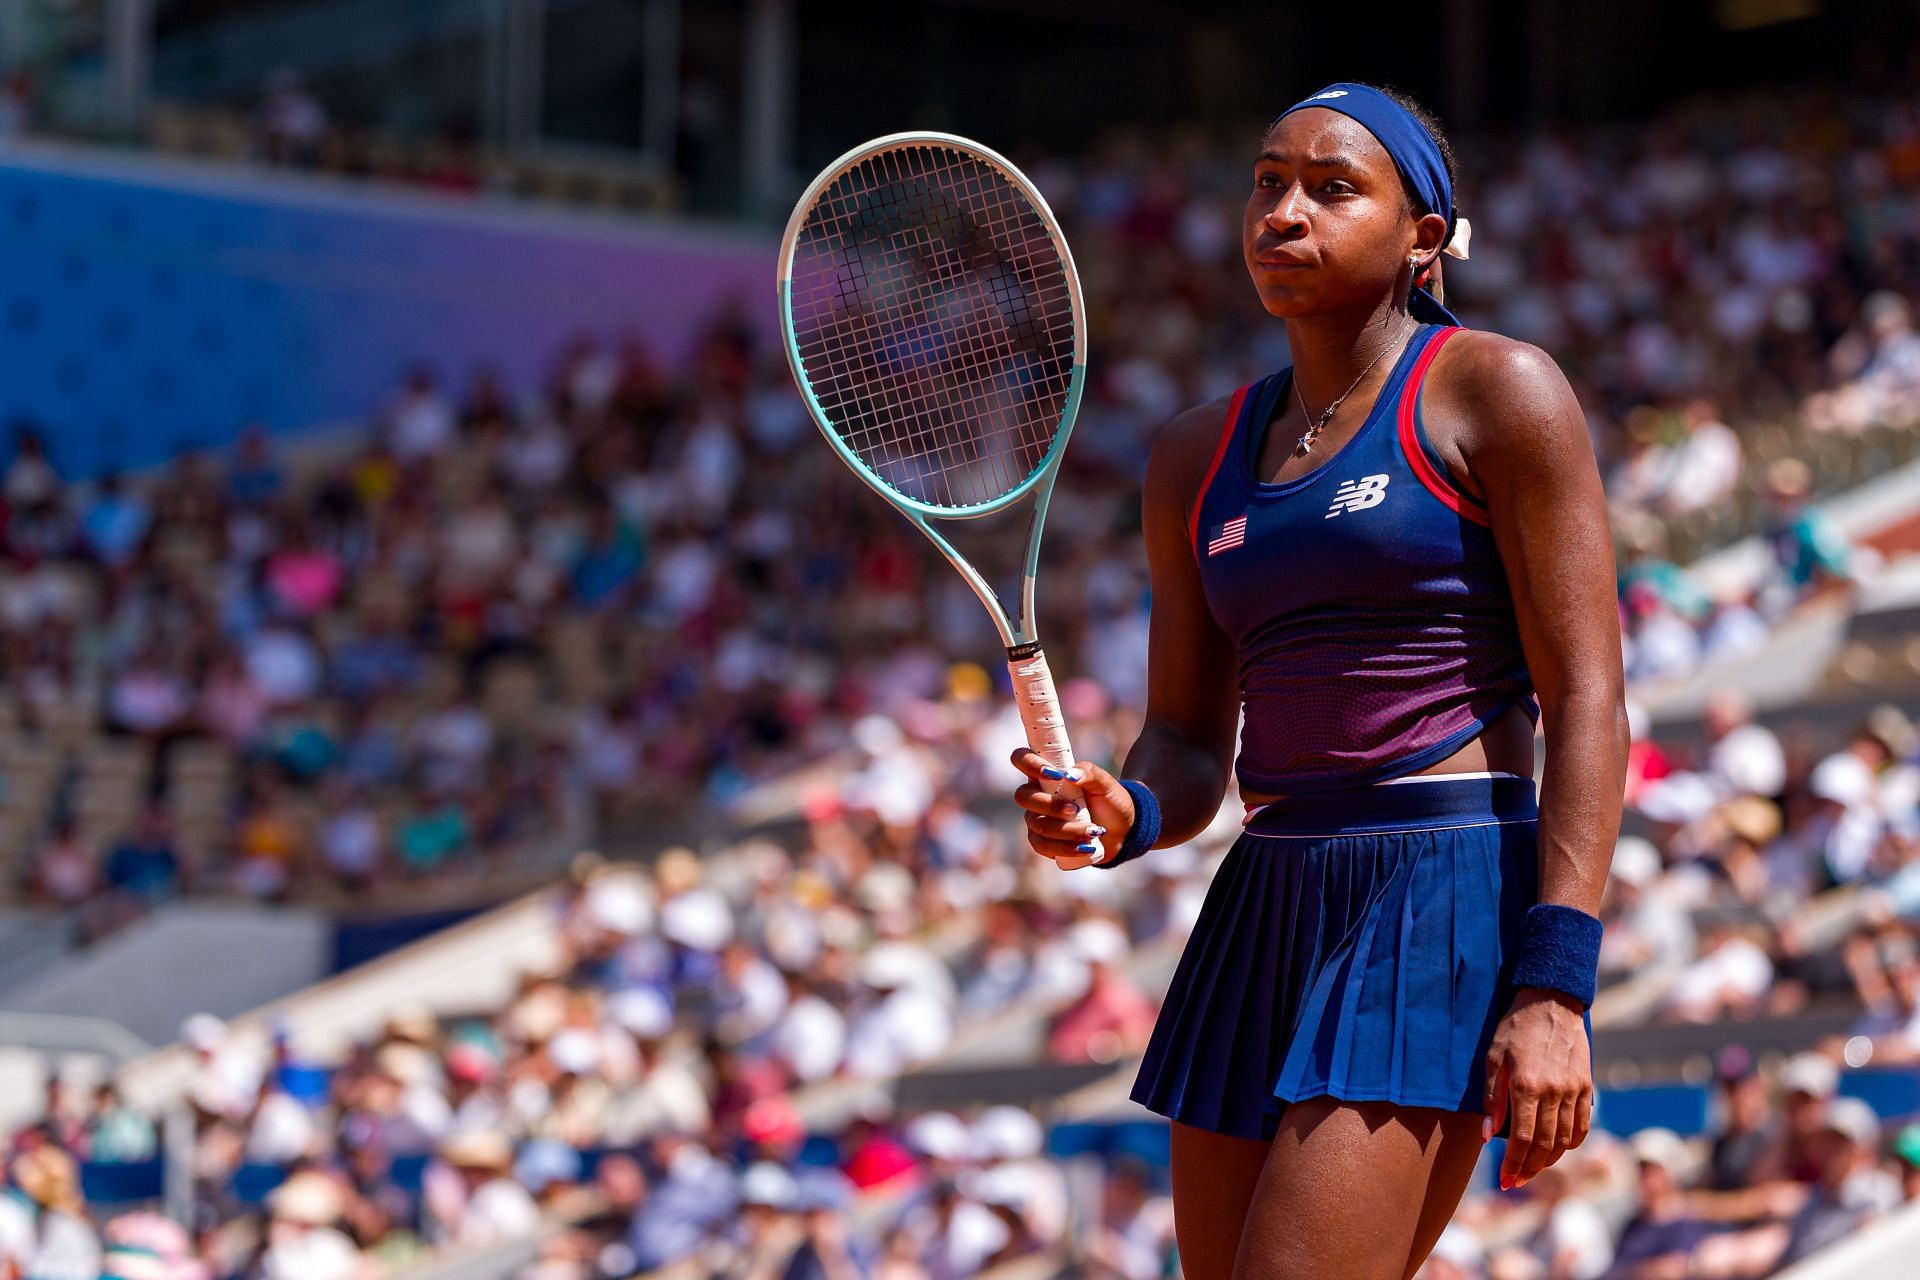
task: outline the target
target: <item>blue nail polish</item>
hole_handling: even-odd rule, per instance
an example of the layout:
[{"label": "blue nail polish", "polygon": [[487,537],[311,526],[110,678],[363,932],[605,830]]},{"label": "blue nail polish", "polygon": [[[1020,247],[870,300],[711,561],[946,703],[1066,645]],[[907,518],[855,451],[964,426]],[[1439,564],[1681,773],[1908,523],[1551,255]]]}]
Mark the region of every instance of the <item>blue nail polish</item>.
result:
[{"label": "blue nail polish", "polygon": [[1102,836],[1107,834],[1107,829],[1103,826],[1094,825],[1091,829],[1093,836]]},{"label": "blue nail polish", "polygon": [[1065,812],[1069,815],[1078,814],[1080,807],[1077,803],[1067,802],[1065,806]]},{"label": "blue nail polish", "polygon": [[1063,776],[1068,780],[1075,782],[1081,782],[1084,778],[1083,773],[1077,769],[1073,769],[1066,772]]},{"label": "blue nail polish", "polygon": [[1062,780],[1066,779],[1068,774],[1050,765],[1044,765],[1040,771],[1043,777],[1053,780]]},{"label": "blue nail polish", "polygon": [[1099,845],[1092,843],[1085,843],[1075,846],[1078,852],[1090,854],[1099,852]]}]

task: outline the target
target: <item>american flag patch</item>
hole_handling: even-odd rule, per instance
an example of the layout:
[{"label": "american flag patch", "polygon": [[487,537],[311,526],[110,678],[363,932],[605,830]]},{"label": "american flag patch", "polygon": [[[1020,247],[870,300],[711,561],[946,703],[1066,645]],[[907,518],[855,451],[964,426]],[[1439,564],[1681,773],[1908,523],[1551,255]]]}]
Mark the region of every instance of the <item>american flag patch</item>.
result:
[{"label": "american flag patch", "polygon": [[1220,525],[1208,543],[1206,554],[1210,557],[1243,544],[1248,517],[1243,514]]}]

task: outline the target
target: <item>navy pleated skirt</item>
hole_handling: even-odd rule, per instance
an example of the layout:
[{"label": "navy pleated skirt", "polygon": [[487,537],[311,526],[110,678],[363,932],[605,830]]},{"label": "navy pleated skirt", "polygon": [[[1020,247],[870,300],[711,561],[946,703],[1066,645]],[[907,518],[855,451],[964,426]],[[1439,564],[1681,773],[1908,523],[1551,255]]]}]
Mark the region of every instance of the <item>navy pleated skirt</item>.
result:
[{"label": "navy pleated skirt", "polygon": [[1154,1112],[1203,1129],[1248,1138],[1271,1139],[1286,1103],[1322,1096],[1473,1112],[1482,1111],[1485,1053],[1514,993],[1508,980],[1526,909],[1538,900],[1537,811],[1532,780],[1508,776],[1411,781],[1291,797],[1256,812],[1216,874],[1172,981],[1130,1096]]}]

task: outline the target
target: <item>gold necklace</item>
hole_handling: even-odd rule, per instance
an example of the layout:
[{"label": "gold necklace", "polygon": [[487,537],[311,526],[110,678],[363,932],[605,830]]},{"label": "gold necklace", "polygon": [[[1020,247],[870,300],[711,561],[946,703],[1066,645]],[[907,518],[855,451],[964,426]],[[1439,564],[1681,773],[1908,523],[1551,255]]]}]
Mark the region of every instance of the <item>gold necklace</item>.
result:
[{"label": "gold necklace", "polygon": [[1307,407],[1299,388],[1297,374],[1290,378],[1304,417],[1309,423],[1308,430],[1299,438],[1294,453],[1304,456],[1309,453],[1317,436],[1345,400],[1388,352],[1398,348],[1412,330],[1408,328],[1393,342],[1376,355],[1342,394],[1334,399],[1317,419]]}]

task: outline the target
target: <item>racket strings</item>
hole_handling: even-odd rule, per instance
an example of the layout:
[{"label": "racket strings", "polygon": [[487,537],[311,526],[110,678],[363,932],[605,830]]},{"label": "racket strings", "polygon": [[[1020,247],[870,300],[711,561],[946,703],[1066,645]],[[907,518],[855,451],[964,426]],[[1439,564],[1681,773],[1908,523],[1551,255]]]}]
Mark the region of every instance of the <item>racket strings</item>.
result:
[{"label": "racket strings", "polygon": [[[945,468],[943,492],[952,492],[953,466],[971,461],[963,439],[949,429],[947,409],[968,410],[968,406],[956,404],[951,386],[936,380],[931,393],[936,416],[928,447],[903,451],[897,448],[890,450],[895,467],[929,457],[937,458]],[[1012,465],[1022,436],[1032,437],[1021,429],[1029,424],[1017,420],[996,430],[983,430],[976,420],[971,440],[988,465],[983,481],[1000,493],[1018,484],[1032,468]],[[985,368],[990,375],[999,375],[1008,363],[1014,339],[1011,325],[998,326],[1000,341],[981,340],[978,330],[968,335],[976,339],[969,351],[962,342],[961,349],[951,354],[951,363],[961,368]],[[997,172],[977,165],[963,185],[963,193],[979,200],[991,200],[992,212],[1003,219],[1020,214],[1023,208],[1012,199],[1012,189]],[[987,404],[971,406],[975,413],[1019,407],[1005,381],[996,377],[989,385],[996,391]],[[944,254],[945,262],[934,260],[933,282],[937,286],[960,276],[965,267],[957,251]],[[991,277],[991,286],[999,300],[1010,301],[1025,312],[1025,292],[1009,292],[1005,273]],[[888,167],[888,177],[899,179],[901,162],[912,167],[913,155],[902,161],[898,152],[888,158],[898,162]],[[1034,259],[1030,240],[1021,246],[1030,277]],[[913,228],[914,239],[930,239],[926,221]],[[932,211],[933,201],[921,200],[913,212],[924,215]],[[870,423],[863,444],[879,444]],[[910,411],[930,407],[910,403],[894,407]],[[987,310],[990,320],[1004,321],[1005,313]],[[1030,461],[1036,464],[1046,451],[1042,446]],[[981,180],[982,173],[998,181],[990,184]],[[1031,313],[1017,317],[1022,320],[1031,320]],[[1051,240],[1046,240],[1044,248],[1051,250]],[[1013,437],[1012,441],[999,440],[1001,436]],[[1044,227],[1036,228],[1043,237]],[[1012,442],[1016,448],[1003,447]]]},{"label": "racket strings", "polygon": [[[956,463],[965,464],[969,458],[948,426],[946,410],[964,408],[951,385],[936,379],[926,393],[902,403],[898,396],[893,397],[893,414],[913,414],[936,429],[920,433],[926,437],[923,448],[890,451],[894,467],[929,457],[936,458],[949,473]],[[1004,335],[999,342],[977,328],[960,335],[949,354],[950,364],[998,374],[1005,368],[1014,342]],[[1009,452],[995,436],[1021,437],[1021,424],[1017,422],[985,435],[985,457],[990,464],[990,484],[1003,489],[1018,483],[1028,469],[1014,475],[1007,465]],[[932,259],[935,269],[929,273],[934,288],[948,284],[966,270],[957,252],[947,251]],[[1016,406],[1013,390],[998,379],[988,384],[995,392],[988,404],[977,407],[993,411]],[[887,443],[888,433],[871,424],[855,433],[857,445],[870,449]],[[933,245],[932,234],[924,221],[908,231],[909,244]],[[991,281],[998,299],[1020,301],[1020,295],[1011,292],[1002,278]],[[860,343],[856,353],[871,355],[872,342]],[[897,322],[898,316],[890,313],[879,316],[882,322]],[[950,485],[943,487],[943,496],[952,489]]]},{"label": "racket strings", "polygon": [[1073,299],[1065,268],[1043,219],[1026,195],[995,166],[954,148],[920,144],[875,154],[836,179],[814,202],[795,246],[791,293],[796,346],[812,393],[847,447],[890,487],[930,505],[960,508],[982,504],[1015,489],[1042,464],[1061,426],[1073,373]]}]

